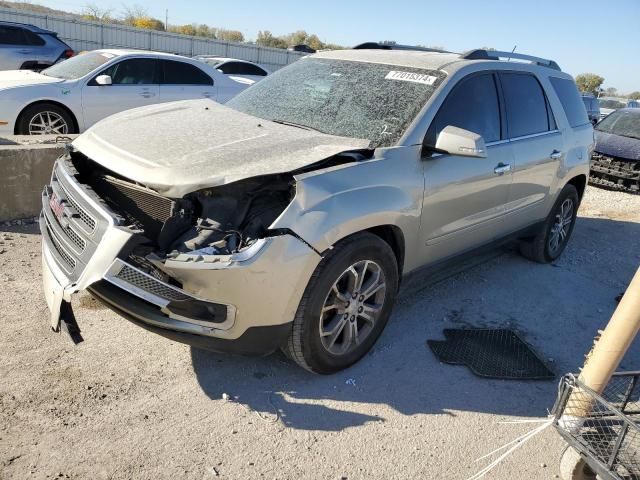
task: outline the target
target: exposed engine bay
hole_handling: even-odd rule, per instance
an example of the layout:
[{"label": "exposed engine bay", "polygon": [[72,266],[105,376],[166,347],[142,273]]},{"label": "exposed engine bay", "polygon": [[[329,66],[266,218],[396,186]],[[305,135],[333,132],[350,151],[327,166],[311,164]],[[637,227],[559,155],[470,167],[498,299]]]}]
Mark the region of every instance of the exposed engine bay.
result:
[{"label": "exposed engine bay", "polygon": [[[255,177],[191,193],[180,199],[169,199],[144,186],[132,182],[106,169],[77,151],[70,154],[79,181],[91,187],[101,200],[123,219],[123,223],[136,231],[135,241],[126,254],[131,262],[166,281],[166,276],[157,270],[161,261],[184,254],[197,256],[232,255],[248,248],[259,239],[281,234],[268,229],[292,201],[296,192],[295,174],[303,171]],[[304,171],[363,160],[371,157],[372,151],[344,152],[308,168]]]}]

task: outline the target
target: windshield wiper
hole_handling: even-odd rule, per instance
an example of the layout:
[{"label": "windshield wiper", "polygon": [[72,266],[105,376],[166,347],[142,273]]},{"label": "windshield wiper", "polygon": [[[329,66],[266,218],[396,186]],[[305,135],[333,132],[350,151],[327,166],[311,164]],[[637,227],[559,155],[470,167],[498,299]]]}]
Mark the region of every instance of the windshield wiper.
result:
[{"label": "windshield wiper", "polygon": [[294,127],[317,132],[322,133],[324,133],[319,130],[309,126],[292,122],[287,121],[278,119],[273,119],[272,122],[275,123]]}]

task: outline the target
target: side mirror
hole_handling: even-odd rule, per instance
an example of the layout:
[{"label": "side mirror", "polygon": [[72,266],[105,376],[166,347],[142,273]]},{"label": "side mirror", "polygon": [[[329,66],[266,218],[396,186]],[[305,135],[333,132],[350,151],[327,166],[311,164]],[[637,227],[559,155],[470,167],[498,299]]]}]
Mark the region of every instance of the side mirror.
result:
[{"label": "side mirror", "polygon": [[439,133],[435,148],[436,151],[445,152],[449,154],[470,157],[483,158],[487,158],[485,143],[483,137],[476,133],[467,130],[452,126],[447,126]]},{"label": "side mirror", "polygon": [[105,86],[112,85],[112,80],[111,76],[107,75],[100,75],[95,78],[96,85]]}]

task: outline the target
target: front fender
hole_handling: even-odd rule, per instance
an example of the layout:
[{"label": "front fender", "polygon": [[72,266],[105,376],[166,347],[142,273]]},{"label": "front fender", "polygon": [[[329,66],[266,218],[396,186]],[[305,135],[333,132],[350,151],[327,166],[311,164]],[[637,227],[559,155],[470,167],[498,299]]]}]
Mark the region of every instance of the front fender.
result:
[{"label": "front fender", "polygon": [[408,257],[417,240],[424,189],[423,163],[419,160],[419,147],[396,147],[377,151],[373,159],[343,165],[296,176],[296,197],[270,228],[277,229],[288,229],[294,232],[319,252],[323,252],[340,240],[354,233],[382,225],[393,225],[399,227],[404,235]]}]

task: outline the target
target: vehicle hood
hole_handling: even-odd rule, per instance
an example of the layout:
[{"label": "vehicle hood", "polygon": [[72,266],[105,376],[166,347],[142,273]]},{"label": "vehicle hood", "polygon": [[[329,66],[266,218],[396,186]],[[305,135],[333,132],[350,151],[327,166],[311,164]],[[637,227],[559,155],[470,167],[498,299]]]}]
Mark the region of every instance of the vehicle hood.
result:
[{"label": "vehicle hood", "polygon": [[74,147],[88,157],[112,171],[170,197],[177,198],[202,188],[217,186],[256,176],[294,171],[347,150],[361,149],[369,147],[369,140],[339,137],[275,123],[242,113],[212,101],[204,99],[169,103],[135,109],[119,113],[97,123],[73,142]]},{"label": "vehicle hood", "polygon": [[41,84],[58,83],[65,81],[59,78],[51,77],[35,72],[27,70],[11,70],[9,71],[0,71],[0,89]]},{"label": "vehicle hood", "polygon": [[594,150],[602,154],[632,160],[640,160],[640,140],[595,130],[595,136],[596,142]]}]

